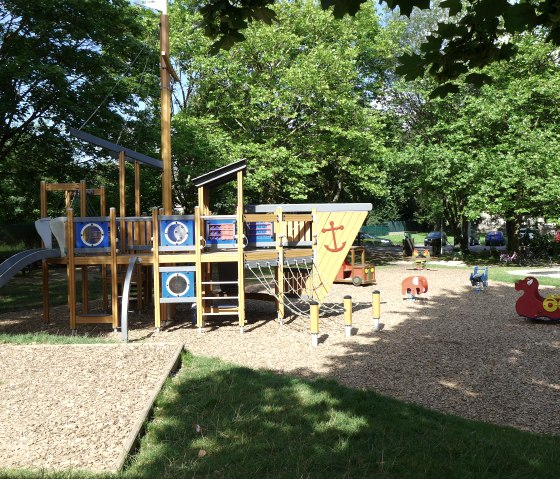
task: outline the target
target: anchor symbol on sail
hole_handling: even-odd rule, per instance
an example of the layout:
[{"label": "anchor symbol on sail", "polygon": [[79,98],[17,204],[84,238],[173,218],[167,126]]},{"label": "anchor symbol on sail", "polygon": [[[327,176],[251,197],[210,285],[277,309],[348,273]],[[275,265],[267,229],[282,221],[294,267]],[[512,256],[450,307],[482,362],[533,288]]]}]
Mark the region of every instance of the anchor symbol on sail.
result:
[{"label": "anchor symbol on sail", "polygon": [[337,244],[336,236],[335,231],[338,230],[343,230],[345,226],[341,225],[336,227],[334,225],[334,221],[330,221],[330,228],[324,228],[321,230],[323,234],[329,231],[331,231],[332,232],[333,240],[334,247],[330,247],[326,244],[325,247],[328,251],[333,252],[338,252],[342,250],[345,246],[346,245],[346,241],[344,241],[339,247]]}]

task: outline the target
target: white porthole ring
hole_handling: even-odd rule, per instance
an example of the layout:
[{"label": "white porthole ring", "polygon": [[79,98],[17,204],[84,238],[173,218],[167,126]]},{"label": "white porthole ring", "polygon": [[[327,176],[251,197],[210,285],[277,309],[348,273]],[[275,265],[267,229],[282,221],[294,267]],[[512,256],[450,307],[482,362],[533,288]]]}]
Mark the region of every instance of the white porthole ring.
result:
[{"label": "white porthole ring", "polygon": [[[166,291],[172,296],[177,297],[181,297],[185,295],[189,291],[190,287],[190,281],[188,277],[184,273],[176,272],[168,276],[166,282]],[[182,280],[184,285],[181,291],[177,287],[177,280]]]},{"label": "white porthole ring", "polygon": [[[90,222],[86,224],[81,228],[80,233],[80,237],[84,245],[88,247],[97,247],[102,243],[105,238],[105,233],[102,227],[97,223]],[[93,234],[87,230],[94,229]]]},{"label": "white porthole ring", "polygon": [[[176,246],[184,244],[188,240],[189,236],[189,230],[186,224],[182,222],[178,221],[172,221],[165,227],[164,234],[165,237],[168,242]],[[180,230],[181,234],[177,234]]]}]

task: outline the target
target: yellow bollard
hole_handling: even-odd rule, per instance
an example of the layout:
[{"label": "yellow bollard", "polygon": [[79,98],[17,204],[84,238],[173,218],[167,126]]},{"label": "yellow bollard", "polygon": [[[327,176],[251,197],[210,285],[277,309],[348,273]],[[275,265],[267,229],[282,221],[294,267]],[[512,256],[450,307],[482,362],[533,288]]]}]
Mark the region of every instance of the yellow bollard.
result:
[{"label": "yellow bollard", "polygon": [[380,293],[378,290],[374,290],[372,294],[372,309],[373,323],[373,327],[374,331],[379,331],[380,309]]},{"label": "yellow bollard", "polygon": [[351,336],[352,324],[352,297],[349,295],[344,296],[344,308],[345,312],[344,313],[345,334],[346,338]]},{"label": "yellow bollard", "polygon": [[310,315],[311,323],[310,325],[312,342],[312,346],[318,346],[319,322],[319,303],[313,300],[310,304]]}]

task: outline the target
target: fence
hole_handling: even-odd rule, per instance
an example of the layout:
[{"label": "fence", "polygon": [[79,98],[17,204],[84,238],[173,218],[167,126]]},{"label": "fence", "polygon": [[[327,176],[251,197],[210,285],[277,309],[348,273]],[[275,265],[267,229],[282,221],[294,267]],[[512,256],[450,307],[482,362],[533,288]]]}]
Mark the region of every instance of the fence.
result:
[{"label": "fence", "polygon": [[360,231],[360,232],[369,234],[375,236],[384,236],[389,234],[393,232],[416,231],[421,231],[425,229],[423,225],[417,222],[413,221],[392,221],[380,224],[363,226]]}]

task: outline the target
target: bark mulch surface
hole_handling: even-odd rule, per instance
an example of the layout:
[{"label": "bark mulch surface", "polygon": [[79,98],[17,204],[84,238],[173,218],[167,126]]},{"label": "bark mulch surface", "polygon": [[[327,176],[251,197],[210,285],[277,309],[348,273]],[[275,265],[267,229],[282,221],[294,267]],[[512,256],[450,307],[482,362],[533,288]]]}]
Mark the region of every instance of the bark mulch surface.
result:
[{"label": "bark mulch surface", "polygon": [[178,344],[158,344],[114,345],[38,345],[24,346],[5,344],[0,346],[0,467],[44,468],[51,469],[86,469],[94,471],[116,470],[126,442],[136,422],[142,419],[144,410],[171,362]]},{"label": "bark mulch surface", "polygon": [[[153,329],[153,314],[146,312],[129,314],[131,344],[185,342],[185,348],[198,355],[215,356],[240,365],[304,377],[330,377],[347,386],[367,389],[443,412],[541,433],[560,435],[560,324],[530,321],[515,314],[515,302],[520,295],[511,284],[491,282],[488,291],[476,294],[468,280],[470,269],[449,268],[432,261],[427,270],[414,271],[409,263],[377,268],[377,286],[335,285],[321,310],[319,347],[311,347],[308,319],[300,314],[291,316],[282,324],[278,324],[272,303],[248,301],[246,331],[241,335],[235,318],[209,320],[202,335],[192,323],[190,311],[179,308],[174,320],[167,323],[158,335]],[[75,346],[35,346],[44,352],[20,354],[27,348],[18,346],[0,346],[0,424],[9,426],[0,433],[0,456],[5,457],[7,447],[19,450],[18,454],[45,460],[49,447],[69,452],[61,461],[71,461],[91,450],[98,456],[107,455],[106,464],[110,464],[110,453],[102,450],[120,445],[119,427],[102,422],[104,414],[116,409],[122,412],[116,419],[132,422],[124,413],[130,408],[129,398],[157,367],[150,350],[145,351],[145,358],[125,372],[117,370],[125,361],[118,359],[128,347],[107,346],[107,366],[92,357],[88,348]],[[56,334],[68,334],[66,307],[53,308],[53,320],[47,327],[40,322],[40,311],[0,315],[0,332],[19,332],[43,330]],[[400,281],[415,274],[426,276],[430,291],[414,302],[403,300]],[[341,308],[343,296],[353,296],[353,335],[345,338]],[[117,402],[103,401],[104,390],[85,389],[85,380],[78,375],[88,371],[93,386],[100,382],[117,391]],[[381,332],[372,329],[371,298],[374,288],[381,291]],[[58,444],[44,432],[55,428],[69,430],[68,438],[74,445]],[[80,326],[79,334],[113,336],[108,326]],[[58,359],[47,356],[57,351],[75,351],[76,359],[61,354]],[[95,416],[86,426],[75,423],[80,416]],[[19,371],[8,387],[4,376]],[[80,449],[71,459],[68,454],[74,449]],[[9,411],[17,406],[20,413]],[[78,370],[70,372],[75,362]],[[25,413],[34,417],[25,419]]]}]

